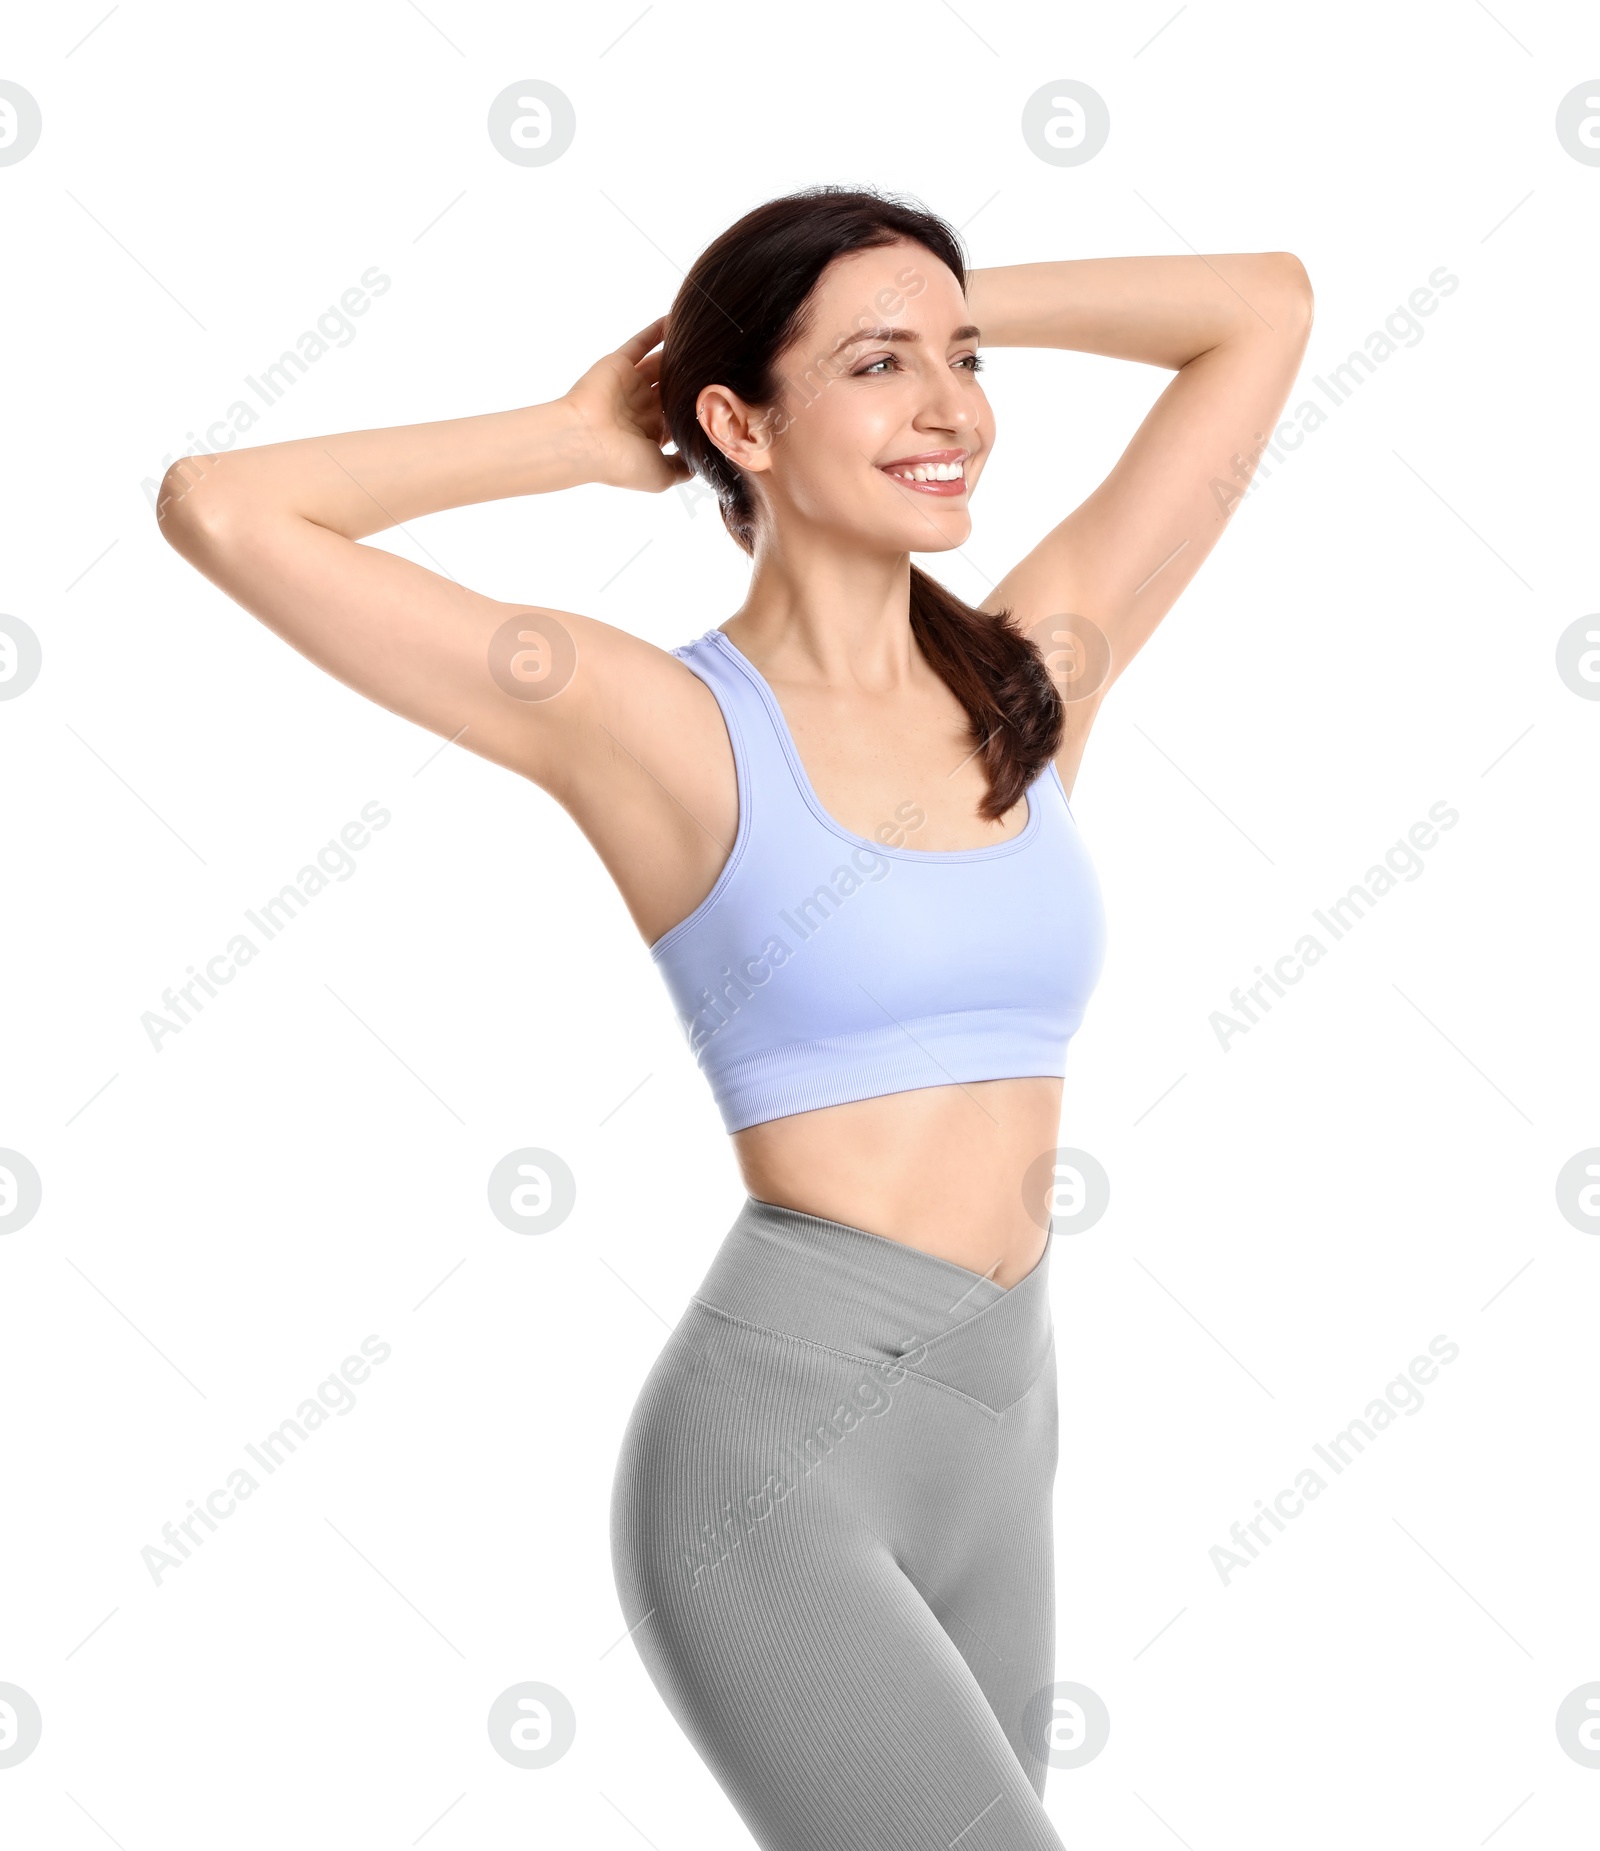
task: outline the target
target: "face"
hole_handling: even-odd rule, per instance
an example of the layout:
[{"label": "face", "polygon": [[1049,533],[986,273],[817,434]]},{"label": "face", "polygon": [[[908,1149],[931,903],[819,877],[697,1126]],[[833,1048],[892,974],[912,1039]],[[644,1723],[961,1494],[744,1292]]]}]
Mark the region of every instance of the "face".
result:
[{"label": "face", "polygon": [[775,362],[782,388],[773,407],[753,408],[720,386],[702,392],[697,410],[712,439],[751,477],[757,503],[765,503],[768,525],[787,535],[799,527],[882,551],[938,552],[962,545],[971,533],[969,499],[994,438],[993,414],[978,379],[978,337],[955,275],[925,247],[910,241],[848,254],[829,265],[810,297],[807,328]]}]

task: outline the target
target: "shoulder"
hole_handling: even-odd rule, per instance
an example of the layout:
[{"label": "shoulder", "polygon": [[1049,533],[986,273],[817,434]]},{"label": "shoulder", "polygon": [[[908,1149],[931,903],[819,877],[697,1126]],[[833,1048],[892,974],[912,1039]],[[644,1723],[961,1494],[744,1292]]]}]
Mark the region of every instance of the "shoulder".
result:
[{"label": "shoulder", "polygon": [[501,605],[500,620],[489,643],[487,667],[504,694],[523,708],[526,763],[519,767],[535,782],[561,794],[577,780],[587,782],[619,756],[653,762],[692,745],[697,734],[718,732],[713,699],[700,670],[711,650],[705,635],[668,647],[593,617],[552,606]]}]

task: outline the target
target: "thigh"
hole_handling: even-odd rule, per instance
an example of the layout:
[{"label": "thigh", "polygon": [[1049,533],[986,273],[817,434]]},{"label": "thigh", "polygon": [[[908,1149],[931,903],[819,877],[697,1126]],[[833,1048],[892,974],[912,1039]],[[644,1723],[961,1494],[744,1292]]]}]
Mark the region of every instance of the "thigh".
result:
[{"label": "thigh", "polygon": [[[1056,1381],[1053,1357],[1028,1394],[998,1417],[984,1417],[957,1405],[945,1417],[955,1432],[979,1422],[981,1430],[964,1435],[962,1452],[976,1462],[955,1498],[947,1488],[938,1505],[926,1506],[897,1541],[900,1561],[968,1665],[1037,1794],[1044,1796],[1049,1763],[1039,1720],[1049,1714],[1048,1692],[1054,1680],[1056,1607],[1052,1497],[1057,1453]],[[944,1526],[926,1519],[941,1508],[953,1520]],[[941,1394],[934,1384],[917,1384],[931,1401]]]},{"label": "thigh", "polygon": [[[809,1473],[774,1472],[775,1448],[793,1428],[792,1409],[840,1405],[857,1362],[777,1341],[758,1359],[749,1333],[724,1343],[715,1322],[690,1315],[657,1362],[626,1434],[613,1494],[612,1547],[618,1590],[635,1645],[664,1700],[764,1851],[1044,1851],[1062,1846],[985,1683],[1012,1709],[1011,1682],[1044,1676],[1033,1662],[995,1676],[935,1605],[940,1589],[921,1586],[895,1536],[895,1511],[877,1501],[896,1476],[871,1465],[905,1432],[889,1421],[863,1426]],[[976,1585],[961,1594],[999,1654],[1024,1639],[1040,1616],[1028,1597],[993,1604]]]}]

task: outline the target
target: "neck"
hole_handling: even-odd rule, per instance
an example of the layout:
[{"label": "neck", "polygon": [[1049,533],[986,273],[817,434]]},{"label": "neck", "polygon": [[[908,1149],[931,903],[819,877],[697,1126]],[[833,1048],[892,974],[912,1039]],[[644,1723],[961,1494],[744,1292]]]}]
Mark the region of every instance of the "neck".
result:
[{"label": "neck", "polygon": [[759,546],[746,599],[724,626],[733,642],[771,679],[803,683],[862,686],[876,692],[890,692],[911,683],[925,667],[913,641],[910,620],[910,555],[807,548],[802,559],[775,542]]}]

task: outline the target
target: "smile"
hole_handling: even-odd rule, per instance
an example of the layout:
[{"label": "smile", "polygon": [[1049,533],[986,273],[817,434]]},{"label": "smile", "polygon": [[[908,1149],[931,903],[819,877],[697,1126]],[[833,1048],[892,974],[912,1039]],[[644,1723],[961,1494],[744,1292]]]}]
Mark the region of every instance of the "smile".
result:
[{"label": "smile", "polygon": [[920,463],[909,463],[881,466],[884,473],[920,493],[949,497],[965,494],[966,486],[963,461],[958,460]]}]

